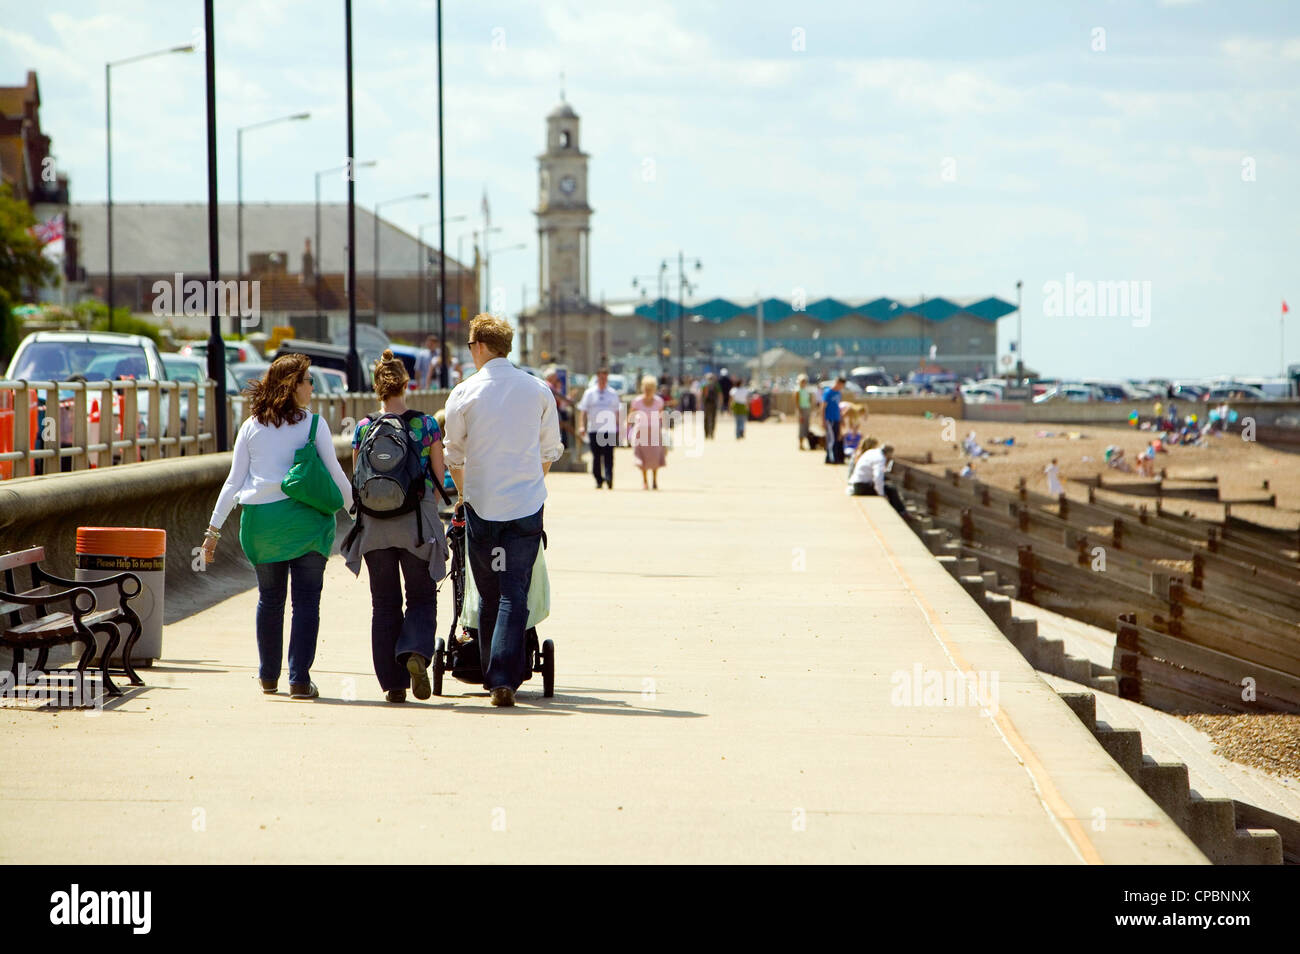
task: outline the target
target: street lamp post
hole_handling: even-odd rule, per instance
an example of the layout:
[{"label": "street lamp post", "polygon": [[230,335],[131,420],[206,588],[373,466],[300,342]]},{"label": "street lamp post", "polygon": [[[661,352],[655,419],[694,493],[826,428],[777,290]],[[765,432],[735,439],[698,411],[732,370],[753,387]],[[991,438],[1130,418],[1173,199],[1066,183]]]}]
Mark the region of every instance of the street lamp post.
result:
[{"label": "street lamp post", "polygon": [[[429,265],[423,238],[424,230],[436,226],[445,227],[445,223],[465,221],[468,217],[463,215],[422,224],[418,228],[418,262],[419,286],[418,290],[420,321],[420,331],[426,335],[429,331],[426,319],[426,298],[425,291],[426,271]],[[440,267],[440,284],[445,281],[445,265]],[[439,295],[440,302],[444,302],[442,306],[445,310],[445,289]]]},{"label": "street lamp post", "polygon": [[105,106],[106,128],[106,179],[107,193],[106,206],[107,228],[107,299],[108,331],[113,331],[114,282],[113,237],[112,161],[111,136],[111,68],[160,56],[176,53],[194,53],[194,46],[189,44],[169,48],[124,59],[105,63]]},{"label": "street lamp post", "polygon": [[[516,250],[523,250],[527,248],[527,243],[521,243],[503,248],[493,249],[488,250],[486,238],[485,239],[484,245],[485,251],[485,259],[490,261],[490,255],[503,253]],[[490,290],[487,311],[491,314],[491,309]]]},{"label": "street lamp post", "polygon": [[1017,385],[1021,384],[1023,380],[1024,367],[1023,362],[1021,312],[1021,299],[1023,282],[1018,279],[1016,283],[1017,299],[1016,307],[1017,323],[1017,335],[1016,342],[1017,364]]},{"label": "street lamp post", "polygon": [[313,264],[315,272],[314,276],[314,293],[317,309],[317,318],[322,317],[320,284],[322,251],[321,246],[321,176],[340,172],[347,172],[350,179],[356,168],[371,168],[377,164],[377,160],[368,160],[351,167],[347,164],[315,172],[315,216],[314,259]]},{"label": "street lamp post", "polygon": [[[440,219],[439,232],[440,274],[439,291],[440,337],[439,385],[443,390],[449,387],[448,349],[445,300],[446,288],[445,175],[444,136],[443,124],[444,104],[442,22],[442,0],[436,0],[437,84],[438,142],[438,198]],[[458,299],[460,298],[458,282]]]},{"label": "street lamp post", "polygon": [[405,196],[375,204],[374,210],[373,273],[374,316],[376,329],[380,326],[380,285],[379,254],[380,210],[383,206],[407,201],[422,200],[430,198],[430,193],[424,192]]},{"label": "street lamp post", "polygon": [[[679,328],[678,353],[678,379],[680,383],[684,378],[685,338],[684,303],[684,291],[690,287],[690,283],[685,279],[685,256],[679,249],[678,268],[679,312],[678,319]],[[702,269],[702,263],[697,257],[694,261],[694,266],[697,272]]]},{"label": "street lamp post", "polygon": [[[243,208],[242,195],[242,137],[244,132],[285,122],[310,119],[310,113],[302,112],[256,123],[237,129],[237,280],[242,285],[244,267],[242,237]],[[231,314],[231,328],[232,336],[237,336],[240,332],[239,315]]]},{"label": "street lamp post", "polygon": [[[355,176],[348,176],[348,208],[347,215],[348,237],[348,259],[347,263],[349,322],[347,370],[350,391],[356,393],[363,390],[360,363],[356,348],[356,305],[355,276],[356,254],[355,231]],[[354,157],[354,104],[352,38],[352,0],[345,0],[346,110],[346,154],[350,162]]]}]

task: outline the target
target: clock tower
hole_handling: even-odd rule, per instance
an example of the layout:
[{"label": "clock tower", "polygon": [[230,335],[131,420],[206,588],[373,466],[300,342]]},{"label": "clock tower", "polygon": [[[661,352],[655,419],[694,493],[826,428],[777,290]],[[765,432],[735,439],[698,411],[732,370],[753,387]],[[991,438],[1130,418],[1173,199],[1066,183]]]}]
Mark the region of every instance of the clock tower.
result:
[{"label": "clock tower", "polygon": [[588,203],[588,155],[581,150],[579,117],[561,95],[561,102],[546,118],[546,150],[538,156],[539,188],[537,211],[539,260],[539,302],[534,329],[536,352],[546,351],[550,361],[569,363],[586,370],[597,361],[590,326],[598,322],[598,311],[590,302],[589,238],[591,209]]}]

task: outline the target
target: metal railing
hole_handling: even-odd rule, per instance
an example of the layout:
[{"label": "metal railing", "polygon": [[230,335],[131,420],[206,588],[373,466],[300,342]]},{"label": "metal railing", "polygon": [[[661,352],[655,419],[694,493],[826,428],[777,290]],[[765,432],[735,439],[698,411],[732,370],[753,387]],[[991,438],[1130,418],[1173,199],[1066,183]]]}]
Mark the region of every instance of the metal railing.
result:
[{"label": "metal railing", "polygon": [[[0,480],[85,470],[217,451],[214,417],[207,412],[216,403],[216,383],[143,380],[86,382],[0,381]],[[350,434],[349,427],[377,410],[378,401],[372,392],[315,396],[311,403],[311,412],[320,414],[334,435]],[[228,446],[232,446],[247,413],[247,400],[241,395],[227,395]],[[444,407],[447,391],[409,391],[407,406],[431,414]]]}]

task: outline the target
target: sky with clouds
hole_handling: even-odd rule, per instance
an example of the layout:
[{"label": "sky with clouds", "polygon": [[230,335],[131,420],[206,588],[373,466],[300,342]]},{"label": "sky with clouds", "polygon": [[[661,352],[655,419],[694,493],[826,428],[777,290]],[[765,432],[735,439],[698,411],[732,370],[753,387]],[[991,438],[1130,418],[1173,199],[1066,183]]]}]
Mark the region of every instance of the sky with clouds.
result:
[{"label": "sky with clouds", "polygon": [[[909,3],[621,0],[448,3],[443,4],[447,215],[472,217],[447,227],[450,254],[460,233],[479,226],[480,196],[488,190],[498,246],[529,246],[494,257],[492,278],[510,311],[536,296],[536,157],[564,72],[567,99],[582,118],[582,148],[591,154],[592,297],[629,298],[632,280],[681,250],[704,265],[695,275],[699,298],[769,295],[843,298],[1014,295],[1023,280],[1024,358],[1043,373],[1070,376],[1269,374],[1279,370],[1280,302],[1292,305],[1284,359],[1300,364],[1300,4],[1289,2],[915,0]],[[234,201],[236,127],[308,109],[313,118],[244,134],[245,201],[312,201],[315,171],[342,163],[346,151],[343,0],[219,0],[216,21],[220,197]],[[43,125],[77,202],[104,199],[104,62],[191,41],[201,34],[201,0],[0,0],[0,84],[20,85],[28,68],[40,74]],[[436,188],[436,21],[433,0],[353,0],[357,156],[380,164],[359,174],[357,196],[363,205]],[[117,201],[204,201],[206,194],[203,58],[177,54],[113,69],[114,195]],[[1131,282],[1148,315],[1053,314],[1049,283]],[[386,207],[384,215],[410,231],[437,218],[436,201]],[[331,177],[325,198],[344,200],[345,184]],[[1000,322],[1003,349],[1016,333],[1013,316]]]}]

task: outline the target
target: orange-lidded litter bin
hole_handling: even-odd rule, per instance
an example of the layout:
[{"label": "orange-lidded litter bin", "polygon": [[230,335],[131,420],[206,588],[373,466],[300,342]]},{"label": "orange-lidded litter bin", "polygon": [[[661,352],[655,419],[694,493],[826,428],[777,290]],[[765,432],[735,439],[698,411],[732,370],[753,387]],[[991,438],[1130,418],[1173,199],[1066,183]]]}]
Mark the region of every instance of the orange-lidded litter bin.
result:
[{"label": "orange-lidded litter bin", "polygon": [[[161,529],[129,527],[79,527],[76,539],[76,580],[95,580],[126,571],[138,575],[142,585],[142,591],[130,604],[141,619],[142,633],[131,654],[132,665],[148,666],[161,657],[162,628],[163,624],[166,531]],[[119,661],[127,634],[126,627],[120,626],[122,641],[112,660]],[[110,599],[110,591],[102,590],[98,594],[101,604]],[[96,650],[102,654],[104,646],[101,641]]]}]

